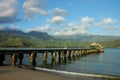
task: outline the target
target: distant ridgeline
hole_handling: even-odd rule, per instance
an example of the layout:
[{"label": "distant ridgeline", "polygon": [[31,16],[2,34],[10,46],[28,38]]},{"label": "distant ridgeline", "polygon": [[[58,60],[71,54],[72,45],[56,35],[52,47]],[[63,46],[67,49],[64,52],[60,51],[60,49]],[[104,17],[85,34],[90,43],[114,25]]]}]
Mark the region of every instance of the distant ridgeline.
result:
[{"label": "distant ridgeline", "polygon": [[120,36],[107,36],[91,35],[79,35],[63,36],[52,36],[45,32],[41,32],[33,31],[26,33],[22,31],[18,30],[0,30],[0,47],[43,47],[41,48],[46,47],[72,47],[70,48],[75,47],[86,47],[86,45],[90,44],[90,43],[95,41],[100,43],[104,45],[104,47],[118,47],[116,48],[120,47]]}]

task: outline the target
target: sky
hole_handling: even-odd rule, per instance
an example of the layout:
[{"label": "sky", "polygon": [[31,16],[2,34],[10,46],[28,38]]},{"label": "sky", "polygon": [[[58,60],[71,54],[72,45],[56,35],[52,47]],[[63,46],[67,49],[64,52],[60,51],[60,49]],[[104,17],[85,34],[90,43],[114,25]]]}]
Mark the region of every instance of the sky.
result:
[{"label": "sky", "polygon": [[120,0],[0,0],[0,30],[4,30],[8,29],[13,30],[21,30],[25,32],[36,31],[42,32],[46,32],[51,35],[77,35],[81,34],[100,35],[111,35],[120,36]]}]

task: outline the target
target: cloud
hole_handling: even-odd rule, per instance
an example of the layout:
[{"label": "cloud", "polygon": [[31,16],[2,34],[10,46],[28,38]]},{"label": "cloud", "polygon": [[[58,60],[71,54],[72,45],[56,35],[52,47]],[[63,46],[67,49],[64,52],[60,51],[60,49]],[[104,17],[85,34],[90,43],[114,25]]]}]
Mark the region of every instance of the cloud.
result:
[{"label": "cloud", "polygon": [[107,18],[103,18],[101,22],[94,23],[95,26],[104,26],[102,27],[107,26],[115,23],[119,20],[116,19],[113,19],[109,17]]},{"label": "cloud", "polygon": [[94,19],[92,18],[87,17],[83,17],[79,20],[81,20],[81,23],[71,22],[70,22],[65,25],[63,25],[63,28],[58,31],[55,32],[54,35],[73,35],[86,34],[90,34],[88,33],[88,29],[89,29],[93,26],[94,22]]},{"label": "cloud", "polygon": [[67,11],[59,8],[54,8],[53,11],[52,11],[54,16],[65,16],[69,13]]},{"label": "cloud", "polygon": [[102,24],[106,25],[111,24],[117,22],[117,20],[113,20],[113,19],[109,17],[110,18],[105,18],[102,20]]},{"label": "cloud", "polygon": [[51,20],[52,23],[56,24],[60,24],[60,23],[65,21],[64,17],[58,16],[54,16]]},{"label": "cloud", "polygon": [[38,27],[34,28],[34,31],[41,31],[46,32],[51,30],[51,29],[47,23],[45,26]]},{"label": "cloud", "polygon": [[20,30],[20,28],[18,26],[12,25],[10,27],[0,26],[0,30]]},{"label": "cloud", "polygon": [[68,12],[67,11],[60,8],[55,8],[51,11],[52,15],[51,19],[49,19],[50,22],[54,24],[59,24],[63,22],[65,22],[65,16],[69,15],[68,14]]},{"label": "cloud", "polygon": [[62,28],[62,30],[57,31],[53,34],[56,35],[73,35],[84,34],[88,34],[87,30],[91,27],[90,26],[89,24],[80,24],[73,22],[72,22],[68,23],[68,24],[63,27],[65,28]]},{"label": "cloud", "polygon": [[17,14],[18,12],[17,7],[18,1],[16,0],[1,0],[0,3],[0,23],[12,23],[20,21],[20,19],[17,19]]},{"label": "cloud", "polygon": [[50,25],[49,24],[45,24],[44,26],[35,27],[33,30],[33,28],[25,30],[28,32],[32,31],[36,31],[49,32],[58,31],[59,29],[58,28],[54,28],[50,27]]},{"label": "cloud", "polygon": [[47,13],[42,7],[42,3],[41,5],[39,0],[26,0],[23,5],[24,12],[25,18],[30,19],[28,20],[34,19],[34,15],[37,14],[42,15],[46,15]]},{"label": "cloud", "polygon": [[112,32],[119,30],[120,30],[120,26],[105,26],[104,29],[105,30]]},{"label": "cloud", "polygon": [[91,25],[87,24],[78,24],[73,22],[69,22],[71,23],[68,23],[68,27],[74,29],[72,30],[77,29],[82,29],[86,30],[90,28]]},{"label": "cloud", "polygon": [[62,30],[58,32],[58,31],[53,34],[54,35],[72,35],[85,34],[89,34],[85,31],[87,30],[78,30],[80,29],[77,30],[65,29],[63,30]]},{"label": "cloud", "polygon": [[95,20],[92,18],[86,17],[82,17],[81,20],[82,23],[91,23]]}]

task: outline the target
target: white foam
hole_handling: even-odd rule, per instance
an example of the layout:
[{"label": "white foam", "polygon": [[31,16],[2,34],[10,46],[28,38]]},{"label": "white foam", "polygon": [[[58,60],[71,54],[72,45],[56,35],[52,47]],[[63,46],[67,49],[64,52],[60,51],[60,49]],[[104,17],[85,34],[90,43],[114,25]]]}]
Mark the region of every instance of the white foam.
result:
[{"label": "white foam", "polygon": [[49,69],[37,67],[34,69],[45,71],[58,73],[65,74],[73,75],[80,76],[92,77],[105,78],[112,78],[112,79],[116,78],[120,79],[120,77],[116,77],[104,75],[91,74],[83,73],[72,72],[66,71],[57,70],[51,69]]}]

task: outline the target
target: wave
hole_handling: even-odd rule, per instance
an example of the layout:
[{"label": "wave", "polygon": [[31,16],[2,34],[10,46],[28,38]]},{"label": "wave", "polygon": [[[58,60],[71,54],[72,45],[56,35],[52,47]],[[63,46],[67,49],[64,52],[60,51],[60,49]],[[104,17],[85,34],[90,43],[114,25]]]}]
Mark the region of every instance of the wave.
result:
[{"label": "wave", "polygon": [[63,71],[59,70],[49,69],[37,67],[35,67],[35,69],[43,71],[52,72],[63,74],[73,75],[77,76],[81,76],[92,77],[101,78],[105,78],[116,79],[120,79],[120,77],[117,77],[104,75],[91,74],[85,73],[79,73],[75,72]]}]

